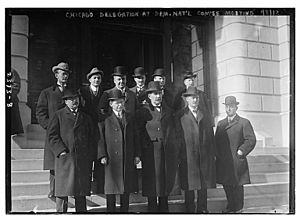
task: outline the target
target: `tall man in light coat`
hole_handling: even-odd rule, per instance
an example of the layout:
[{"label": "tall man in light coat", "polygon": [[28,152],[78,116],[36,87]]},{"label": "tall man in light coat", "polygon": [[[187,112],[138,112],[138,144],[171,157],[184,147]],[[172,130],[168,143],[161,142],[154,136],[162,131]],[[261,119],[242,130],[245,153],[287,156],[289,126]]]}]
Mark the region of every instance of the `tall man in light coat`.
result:
[{"label": "tall man in light coat", "polygon": [[136,166],[140,161],[140,153],[138,140],[135,123],[134,116],[132,113],[128,113],[124,111],[124,97],[121,91],[117,89],[109,91],[108,99],[111,110],[111,114],[103,122],[99,123],[100,137],[98,144],[98,155],[97,157],[101,164],[105,165],[105,174],[104,193],[106,194],[107,204],[107,212],[116,212],[116,195],[120,195],[120,212],[128,212],[129,206],[129,197],[130,193],[138,192],[138,183]]},{"label": "tall man in light coat", "polygon": [[150,102],[139,109],[137,114],[139,135],[141,145],[142,159],[142,194],[148,198],[148,212],[168,212],[168,196],[172,193],[177,193],[174,191],[178,164],[177,155],[178,157],[177,147],[175,138],[174,119],[173,111],[167,104],[162,102],[162,89],[159,83],[151,81],[148,85],[148,89],[146,91]]},{"label": "tall man in light coat", "polygon": [[[36,116],[39,123],[44,129],[47,129],[49,121],[52,117],[56,111],[64,107],[65,103],[62,97],[65,91],[68,87],[68,83],[69,75],[71,71],[68,64],[69,63],[61,62],[57,65],[52,67],[52,71],[54,74],[56,79],[56,84],[50,87],[43,90],[39,96],[36,108]],[[49,198],[54,198],[55,175],[54,168],[54,161],[55,157],[49,147],[49,143],[47,137],[45,141],[44,154],[44,170],[50,170],[50,191],[48,195]]]},{"label": "tall man in light coat", "polygon": [[241,117],[236,112],[239,104],[234,96],[227,96],[225,99],[225,108],[227,116],[226,118],[218,122],[218,123],[215,135],[217,155],[216,165],[217,175],[217,183],[222,184],[226,194],[227,200],[227,206],[223,213],[237,213],[242,212],[244,201],[244,189],[243,185],[250,184],[250,180],[248,164],[246,156],[252,151],[256,143],[256,137],[252,126],[249,120]]},{"label": "tall man in light coat", "polygon": [[55,158],[55,186],[56,208],[57,212],[67,212],[68,204],[68,196],[75,196],[75,206],[76,212],[86,212],[86,201],[85,196],[90,195],[91,165],[96,153],[96,143],[94,139],[94,133],[96,132],[93,126],[90,116],[83,112],[78,108],[79,104],[79,94],[74,90],[66,90],[63,97],[66,104],[66,107],[57,111],[52,118],[49,123],[47,134],[51,150]]},{"label": "tall man in light coat", "polygon": [[176,122],[177,136],[179,139],[180,150],[179,155],[179,173],[181,189],[185,191],[185,199],[186,211],[190,213],[195,213],[194,194],[196,190],[197,194],[197,213],[208,213],[207,206],[207,188],[216,188],[215,171],[215,151],[213,129],[210,120],[211,116],[199,106],[200,97],[197,88],[192,86],[188,88],[186,92],[182,94],[183,98],[186,100],[187,106],[176,114]]}]

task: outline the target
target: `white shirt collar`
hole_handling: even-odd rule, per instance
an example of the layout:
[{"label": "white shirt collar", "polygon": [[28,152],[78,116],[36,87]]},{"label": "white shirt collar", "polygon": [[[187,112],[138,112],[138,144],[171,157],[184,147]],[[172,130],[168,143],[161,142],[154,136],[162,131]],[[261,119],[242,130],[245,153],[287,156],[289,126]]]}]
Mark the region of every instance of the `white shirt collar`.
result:
[{"label": "white shirt collar", "polygon": [[120,113],[122,116],[122,111],[120,112],[116,112],[118,111],[113,110],[114,113],[117,117]]},{"label": "white shirt collar", "polygon": [[100,87],[96,87],[92,85],[90,85],[90,89],[94,92],[97,92],[99,88]]},{"label": "white shirt collar", "polygon": [[194,109],[189,106],[188,107],[189,109],[193,114],[195,110],[197,111],[199,109],[196,108]]},{"label": "white shirt collar", "polygon": [[231,121],[235,118],[236,114],[230,117],[228,115],[228,122],[230,120]]}]

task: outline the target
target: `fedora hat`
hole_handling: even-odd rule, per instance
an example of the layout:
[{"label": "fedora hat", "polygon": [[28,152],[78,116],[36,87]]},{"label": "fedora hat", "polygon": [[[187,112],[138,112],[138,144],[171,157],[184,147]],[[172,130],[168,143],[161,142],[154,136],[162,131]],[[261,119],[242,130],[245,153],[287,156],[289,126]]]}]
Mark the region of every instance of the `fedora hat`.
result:
[{"label": "fedora hat", "polygon": [[87,78],[89,81],[89,79],[92,75],[99,74],[100,74],[102,78],[103,74],[103,71],[98,69],[99,68],[96,67],[92,68],[92,70],[87,74]]},{"label": "fedora hat", "polygon": [[190,71],[185,71],[183,75],[183,80],[190,78],[194,78],[198,75],[196,74],[194,74]]},{"label": "fedora hat", "polygon": [[234,104],[238,105],[240,103],[236,101],[236,97],[234,96],[227,96],[225,99],[225,103],[223,103],[221,104],[230,105]]},{"label": "fedora hat", "polygon": [[127,75],[127,71],[125,67],[126,66],[117,66],[115,67],[114,68],[114,72],[113,70],[112,76],[122,76],[120,77]]},{"label": "fedora hat", "polygon": [[66,89],[68,90],[65,90],[63,95],[62,98],[64,100],[71,98],[79,97],[79,93],[75,90],[71,89]]},{"label": "fedora hat", "polygon": [[125,98],[122,92],[118,89],[114,89],[110,91],[108,95],[108,100],[111,101],[119,99],[123,99]]},{"label": "fedora hat", "polygon": [[147,75],[146,74],[143,67],[138,67],[134,69],[134,75],[131,76],[135,77],[139,77]]},{"label": "fedora hat", "polygon": [[162,68],[158,68],[154,70],[154,74],[152,75],[153,77],[158,76],[165,76],[165,70]]},{"label": "fedora hat", "polygon": [[199,94],[197,88],[193,86],[192,86],[188,87],[188,88],[186,92],[181,95],[185,97],[190,96],[198,96]]},{"label": "fedora hat", "polygon": [[157,91],[162,91],[162,89],[160,83],[156,81],[152,81],[148,83],[148,90],[147,88],[146,93],[149,93]]},{"label": "fedora hat", "polygon": [[69,64],[64,62],[61,62],[57,65],[52,67],[53,74],[54,72],[55,74],[57,70],[62,70],[66,72],[70,73],[72,72],[69,67]]}]

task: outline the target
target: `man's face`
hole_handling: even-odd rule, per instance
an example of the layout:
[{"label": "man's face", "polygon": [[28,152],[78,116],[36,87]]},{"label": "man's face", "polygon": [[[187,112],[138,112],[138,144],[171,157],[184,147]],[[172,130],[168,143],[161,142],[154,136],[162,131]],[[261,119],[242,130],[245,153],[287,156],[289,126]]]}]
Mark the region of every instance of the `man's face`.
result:
[{"label": "man's face", "polygon": [[92,75],[89,79],[89,81],[92,86],[99,87],[101,83],[101,75],[99,74],[94,74],[96,75]]},{"label": "man's face", "polygon": [[145,76],[137,76],[139,77],[134,77],[134,81],[135,81],[137,86],[142,87],[144,86],[146,78]]},{"label": "man's face", "polygon": [[110,107],[115,111],[118,112],[122,112],[120,111],[124,110],[124,100],[122,97],[121,99],[113,100],[109,102]]},{"label": "man's face", "polygon": [[162,91],[154,91],[156,92],[152,92],[148,94],[148,98],[149,98],[153,106],[160,105],[162,101]]},{"label": "man's face", "polygon": [[55,74],[55,76],[57,79],[58,83],[62,84],[67,83],[69,76],[69,72],[67,72],[63,70],[57,70]]},{"label": "man's face", "polygon": [[75,97],[66,99],[65,102],[66,105],[72,110],[77,109],[79,105],[79,97],[77,96]]},{"label": "man's face", "polygon": [[116,88],[121,89],[123,89],[125,87],[126,83],[126,76],[121,76],[123,77],[119,76],[114,76],[113,79],[114,83],[116,87]]},{"label": "man's face", "polygon": [[194,109],[198,107],[199,103],[199,96],[193,95],[195,96],[187,96],[186,99],[187,102],[189,107]]},{"label": "man's face", "polygon": [[158,81],[162,87],[163,86],[165,85],[165,77],[163,76],[155,76],[153,79],[153,81]]},{"label": "man's face", "polygon": [[231,117],[235,115],[238,108],[236,104],[232,104],[228,105],[225,105],[225,108],[227,116]]},{"label": "man's face", "polygon": [[191,86],[194,86],[194,78],[188,78],[184,80],[184,84],[186,87],[187,88]]}]

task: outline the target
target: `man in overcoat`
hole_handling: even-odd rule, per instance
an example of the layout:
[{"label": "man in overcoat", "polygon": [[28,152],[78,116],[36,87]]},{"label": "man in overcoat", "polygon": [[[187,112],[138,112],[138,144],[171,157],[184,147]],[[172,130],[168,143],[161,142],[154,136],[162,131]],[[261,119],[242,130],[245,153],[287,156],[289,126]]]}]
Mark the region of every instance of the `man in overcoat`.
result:
[{"label": "man in overcoat", "polygon": [[[91,117],[96,131],[98,130],[98,122],[105,120],[106,115],[101,113],[98,109],[99,102],[103,92],[101,85],[102,79],[104,72],[96,67],[95,67],[86,75],[87,80],[91,83],[89,85],[81,87],[79,90],[80,98],[80,109]],[[92,193],[95,194],[99,193],[103,193],[104,175],[104,171],[103,166],[96,162],[97,158],[97,154],[95,154],[94,162],[93,167],[93,176]],[[98,143],[99,137],[99,132],[95,132],[94,140]]]},{"label": "man in overcoat", "polygon": [[[65,104],[62,98],[64,91],[68,87],[67,82],[68,84],[69,75],[71,71],[68,64],[64,62],[61,62],[57,65],[52,67],[52,71],[57,79],[56,84],[50,87],[43,90],[39,96],[36,108],[36,116],[39,123],[46,131],[49,121],[57,110],[64,108]],[[54,189],[55,183],[54,185],[55,180],[54,175],[55,177],[54,168],[54,156],[52,152],[49,147],[49,143],[47,137],[45,141],[44,154],[44,162],[43,166],[44,170],[50,170],[50,191],[48,195],[49,198],[54,198]]]},{"label": "man in overcoat", "polygon": [[67,106],[57,111],[52,118],[49,123],[47,135],[50,148],[55,158],[55,186],[56,208],[57,212],[67,212],[68,204],[68,196],[72,196],[75,197],[75,206],[76,212],[86,212],[86,201],[85,196],[91,195],[90,194],[91,167],[95,152],[96,144],[93,139],[95,130],[93,128],[90,116],[83,112],[78,108],[79,104],[79,95],[76,91],[66,90],[64,94],[63,98]]},{"label": "man in overcoat", "polygon": [[187,106],[176,114],[176,123],[177,135],[179,139],[180,150],[179,155],[179,173],[181,189],[185,191],[185,198],[186,212],[195,213],[194,194],[197,190],[197,213],[208,213],[207,206],[207,188],[216,188],[215,152],[213,128],[210,122],[210,117],[207,112],[202,110],[199,105],[200,101],[199,93],[196,87],[190,86],[186,92],[182,94],[186,100]]},{"label": "man in overcoat", "polygon": [[145,86],[146,79],[146,75],[145,71],[143,67],[138,67],[134,69],[134,73],[133,77],[137,85],[129,89],[132,91],[136,94],[139,106],[140,107],[144,102],[145,104],[146,98],[146,84]]},{"label": "man in overcoat", "polygon": [[226,194],[227,200],[227,206],[223,213],[238,213],[242,211],[244,203],[244,189],[243,185],[250,184],[250,180],[248,164],[246,156],[254,149],[256,142],[256,137],[252,126],[249,120],[239,116],[236,112],[239,104],[234,96],[227,96],[225,99],[225,108],[227,116],[226,118],[218,122],[215,136],[217,155],[216,161],[217,179],[217,183],[222,184]]},{"label": "man in overcoat", "polygon": [[159,82],[160,85],[162,90],[162,101],[163,103],[168,105],[171,108],[173,108],[174,96],[174,95],[171,88],[166,86],[166,73],[164,68],[156,68],[152,76],[153,77],[153,81],[155,81]]},{"label": "man in overcoat", "polygon": [[137,99],[136,94],[129,89],[126,85],[127,77],[127,72],[125,67],[123,66],[117,66],[114,68],[114,72],[112,75],[115,86],[114,88],[104,91],[103,95],[101,96],[99,104],[98,109],[101,113],[108,114],[106,113],[110,114],[111,110],[109,106],[109,102],[108,98],[109,94],[112,90],[120,90],[125,98],[125,111],[129,113],[135,114],[136,110],[138,107],[138,103]]},{"label": "man in overcoat", "polygon": [[129,206],[129,197],[130,193],[138,192],[138,183],[136,166],[140,161],[140,153],[138,140],[136,130],[137,132],[133,113],[128,113],[124,111],[124,97],[121,91],[117,89],[110,91],[108,95],[109,104],[111,109],[111,114],[103,122],[99,123],[100,137],[98,144],[98,155],[97,157],[101,164],[105,165],[105,174],[104,193],[106,194],[107,204],[107,212],[116,212],[116,195],[120,195],[120,212],[128,212]]},{"label": "man in overcoat", "polygon": [[148,85],[148,89],[146,90],[150,103],[148,103],[141,108],[137,114],[139,126],[138,127],[141,145],[142,159],[142,194],[148,198],[148,212],[168,212],[168,195],[171,193],[177,193],[172,189],[176,188],[175,186],[178,163],[178,159],[176,157],[178,156],[177,147],[175,139],[174,118],[173,111],[168,106],[168,105],[162,102],[162,90],[160,84],[157,82],[151,81]]}]

